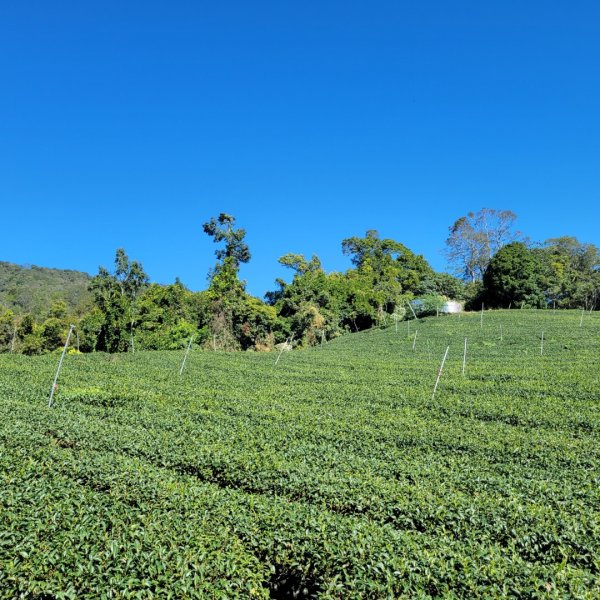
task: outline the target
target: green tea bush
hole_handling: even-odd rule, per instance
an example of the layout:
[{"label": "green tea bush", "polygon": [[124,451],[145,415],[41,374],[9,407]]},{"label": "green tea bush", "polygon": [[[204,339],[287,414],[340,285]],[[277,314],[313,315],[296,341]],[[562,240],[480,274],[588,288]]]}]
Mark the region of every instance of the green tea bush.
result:
[{"label": "green tea bush", "polygon": [[[276,366],[273,354],[191,351],[183,376],[178,375],[183,352],[67,355],[52,410],[45,405],[58,357],[0,355],[0,598],[354,598],[517,597],[596,598],[600,596],[600,334],[600,318],[575,312],[511,310],[471,314],[414,320],[407,324],[345,336],[315,348],[284,354]],[[447,345],[451,350],[433,403],[430,394]],[[467,364],[462,376],[464,337],[467,341]]]}]

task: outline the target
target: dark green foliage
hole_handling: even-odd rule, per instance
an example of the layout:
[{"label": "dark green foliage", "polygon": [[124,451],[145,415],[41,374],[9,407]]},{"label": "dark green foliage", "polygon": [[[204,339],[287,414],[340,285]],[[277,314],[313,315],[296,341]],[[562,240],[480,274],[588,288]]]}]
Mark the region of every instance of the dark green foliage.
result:
[{"label": "dark green foliage", "polygon": [[244,240],[246,232],[242,228],[234,229],[235,218],[222,212],[216,219],[214,217],[203,225],[203,229],[206,234],[212,237],[215,243],[225,242],[224,247],[214,252],[220,261],[225,261],[225,259],[230,259],[236,271],[240,264],[249,262],[251,257],[249,249]]},{"label": "dark green foliage", "polygon": [[191,335],[195,335],[197,343],[199,342],[197,329],[194,323],[194,317],[189,300],[192,294],[180,284],[162,286],[152,283],[140,297],[136,305],[134,326],[139,347],[146,349],[176,349],[185,347]]},{"label": "dark green foliage", "polygon": [[[287,253],[278,262],[294,272],[291,283],[277,278],[278,289],[265,294],[266,303],[246,293],[246,283],[239,278],[240,265],[249,261],[251,256],[242,227],[237,229],[235,217],[222,213],[203,224],[203,231],[217,243],[217,263],[209,273],[209,288],[203,292],[191,293],[178,279],[174,285],[150,285],[140,262],[130,260],[123,249],[117,249],[112,273],[102,267],[88,283],[93,305],[72,302],[65,295],[47,293],[43,310],[23,314],[17,301],[15,311],[0,313],[0,351],[33,355],[55,351],[62,345],[70,324],[74,324],[81,352],[120,352],[144,349],[164,350],[184,348],[192,335],[196,344],[216,350],[272,350],[276,344],[293,338],[293,345],[314,346],[341,335],[396,323],[406,317],[407,303],[416,298],[420,316],[434,314],[446,300],[460,300],[467,310],[479,310],[483,304],[490,307],[580,307],[592,310],[600,306],[600,253],[595,246],[566,237],[548,240],[542,247],[531,248],[521,243],[502,244],[521,235],[511,231],[515,216],[513,212],[484,209],[457,219],[448,240],[448,254],[467,282],[448,274],[434,272],[423,256],[417,255],[401,243],[368,229],[364,237],[349,237],[342,241],[342,252],[350,258],[353,266],[344,273],[326,272],[318,257]],[[41,276],[48,277],[55,271],[34,268],[29,270],[0,262],[0,302],[6,289],[16,290],[23,280],[28,294]],[[479,277],[486,268],[484,281]]]},{"label": "dark green foliage", "polygon": [[213,218],[203,226],[204,232],[213,238],[216,243],[224,242],[224,247],[216,250],[215,255],[219,261],[209,275],[210,284],[206,294],[207,309],[206,313],[207,317],[206,328],[209,340],[214,349],[237,350],[259,349],[264,350],[272,349],[274,341],[273,332],[277,327],[275,310],[245,292],[245,282],[240,281],[238,276],[240,263],[247,263],[251,257],[248,245],[244,242],[245,229],[234,229],[235,218],[222,212],[217,219]]},{"label": "dark green foliage", "polygon": [[433,294],[447,297],[452,300],[460,301],[465,299],[466,289],[466,285],[462,280],[447,273],[435,273],[422,279],[415,289],[415,295],[420,296]]},{"label": "dark green foliage", "polygon": [[369,230],[364,238],[353,237],[343,240],[342,247],[344,254],[350,255],[356,271],[347,274],[363,292],[370,295],[368,301],[380,321],[384,315],[393,313],[395,308],[405,302],[407,295],[412,296],[412,292],[425,278],[433,276],[434,272],[422,256],[417,256],[402,244],[390,239],[380,239],[377,231]]},{"label": "dark green foliage", "polygon": [[600,305],[600,250],[592,244],[581,243],[574,237],[562,237],[547,240],[543,247],[543,252],[547,260],[550,277],[550,287],[549,294],[552,300],[558,306],[564,308],[573,308],[577,307],[596,308]]},{"label": "dark green foliage", "polygon": [[95,307],[85,315],[78,324],[78,330],[80,337],[80,350],[83,352],[92,352],[97,350],[98,339],[103,329],[105,322],[105,316],[101,309],[97,307]]},{"label": "dark green foliage", "polygon": [[569,308],[582,307],[589,309],[597,308],[600,301],[600,252],[594,245],[581,243],[571,236],[548,240],[542,247],[530,248],[521,243],[513,243],[503,247],[491,261],[484,277],[482,294],[475,303],[484,301],[490,306],[505,307],[511,305],[538,307],[555,306],[559,308]]},{"label": "dark green foliage", "polygon": [[51,317],[45,320],[41,328],[42,348],[47,351],[55,350],[64,344],[63,334],[65,327],[64,322],[55,317]]},{"label": "dark green foliage", "polygon": [[543,255],[538,251],[528,248],[525,244],[518,242],[513,242],[500,249],[491,260],[483,276],[484,300],[487,307],[507,308],[511,305],[517,307],[544,308],[547,304],[548,275]]},{"label": "dark green foliage", "polygon": [[364,238],[353,237],[342,240],[342,250],[345,255],[349,255],[359,275],[368,280],[376,291],[385,292],[382,297],[381,304],[390,305],[394,304],[397,296],[408,290],[413,290],[418,286],[422,279],[433,276],[434,272],[422,256],[416,255],[401,243],[390,239],[380,239],[378,232],[374,230],[368,230]]},{"label": "dark green foliage", "polygon": [[15,333],[16,323],[14,313],[10,310],[4,310],[0,309],[0,349],[6,351],[10,349],[13,337]]},{"label": "dark green foliage", "polygon": [[466,311],[476,310],[480,310],[483,302],[484,302],[484,290],[482,281],[477,281],[473,282],[469,282],[465,283],[464,292],[464,307]]},{"label": "dark green foliage", "polygon": [[342,240],[343,253],[349,255],[356,268],[350,269],[345,273],[325,273],[317,256],[308,261],[303,255],[287,254],[279,259],[280,264],[293,269],[295,274],[290,285],[278,279],[280,289],[267,295],[268,301],[274,305],[288,332],[304,345],[313,345],[327,338],[334,337],[348,331],[359,331],[387,323],[389,318],[413,296],[413,291],[428,278],[433,278],[435,274],[424,258],[413,253],[402,244],[390,239],[381,239],[376,231],[370,229],[363,238],[355,237]]},{"label": "dark green foliage", "polygon": [[[91,345],[98,350],[110,352],[124,351],[131,348],[131,338],[133,334],[137,297],[147,285],[148,278],[139,262],[135,261],[130,262],[124,250],[118,249],[115,256],[115,268],[112,274],[103,267],[99,267],[99,273],[90,281],[90,290],[93,294],[95,304],[102,315],[102,320],[94,319],[93,323],[99,327],[95,339],[90,339]],[[88,328],[88,335],[92,332]]]}]

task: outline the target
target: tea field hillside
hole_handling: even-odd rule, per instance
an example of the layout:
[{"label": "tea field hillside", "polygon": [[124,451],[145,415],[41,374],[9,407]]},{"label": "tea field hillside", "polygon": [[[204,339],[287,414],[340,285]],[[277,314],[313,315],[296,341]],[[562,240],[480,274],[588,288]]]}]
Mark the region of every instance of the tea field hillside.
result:
[{"label": "tea field hillside", "polygon": [[[144,352],[116,355],[67,355],[53,409],[46,407],[58,356],[0,356],[0,598],[411,598],[600,598],[600,313],[512,310],[432,318],[346,336],[317,348],[283,354],[277,365],[275,354],[191,351],[183,376],[178,374],[184,352]],[[450,349],[434,399],[431,395],[446,347]],[[468,339],[466,369],[462,374],[464,339]]]}]

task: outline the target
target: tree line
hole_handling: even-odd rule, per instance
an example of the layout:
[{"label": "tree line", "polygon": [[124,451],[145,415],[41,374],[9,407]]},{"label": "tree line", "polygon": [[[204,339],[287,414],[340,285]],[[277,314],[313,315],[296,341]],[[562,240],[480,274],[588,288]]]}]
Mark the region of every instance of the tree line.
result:
[{"label": "tree line", "polygon": [[31,314],[17,315],[10,309],[0,309],[0,350],[32,355],[55,351],[62,346],[70,323],[77,325],[73,352],[114,352],[179,349],[193,336],[196,344],[218,350],[247,350],[268,351],[286,340],[300,346],[315,345],[348,332],[364,330],[407,318],[415,310],[419,316],[434,314],[448,299],[462,302],[466,309],[493,308],[574,308],[597,309],[600,303],[600,252],[596,246],[565,236],[534,244],[513,228],[517,216],[513,212],[484,209],[458,218],[450,228],[445,251],[454,274],[435,272],[422,255],[417,255],[400,242],[382,237],[374,230],[368,230],[363,237],[345,238],[341,245],[343,254],[349,257],[353,266],[344,272],[325,272],[319,258],[290,253],[279,258],[279,263],[293,272],[291,282],[276,279],[276,289],[267,293],[264,300],[250,295],[239,275],[240,265],[252,260],[244,229],[237,227],[235,217],[222,213],[203,224],[203,231],[217,244],[216,263],[209,273],[207,290],[193,293],[177,279],[171,286],[151,283],[140,261],[130,260],[123,248],[116,251],[113,270],[102,267],[89,283],[90,303],[72,312],[63,301],[53,302],[41,319]]}]

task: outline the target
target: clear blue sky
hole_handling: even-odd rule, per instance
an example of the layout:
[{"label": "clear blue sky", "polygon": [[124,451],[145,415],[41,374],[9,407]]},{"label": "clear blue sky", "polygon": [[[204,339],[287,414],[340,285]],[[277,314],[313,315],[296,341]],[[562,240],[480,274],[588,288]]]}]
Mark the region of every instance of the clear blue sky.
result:
[{"label": "clear blue sky", "polygon": [[281,2],[109,2],[18,1],[0,6],[0,260],[97,272],[99,263],[110,267],[117,246],[142,263],[153,280],[168,284],[178,276],[193,289],[205,288],[207,270],[214,264],[213,243],[202,233],[202,223],[222,211],[233,214],[246,229],[253,260],[241,270],[251,292],[260,296],[287,272],[275,262],[284,252],[317,253],[327,270],[342,270],[350,266],[339,245],[342,239],[374,228],[424,255],[437,270],[447,267],[441,254],[450,224],[468,211],[486,207],[512,209],[519,215],[518,227],[535,240],[566,234],[600,245],[600,3],[593,1]]}]

